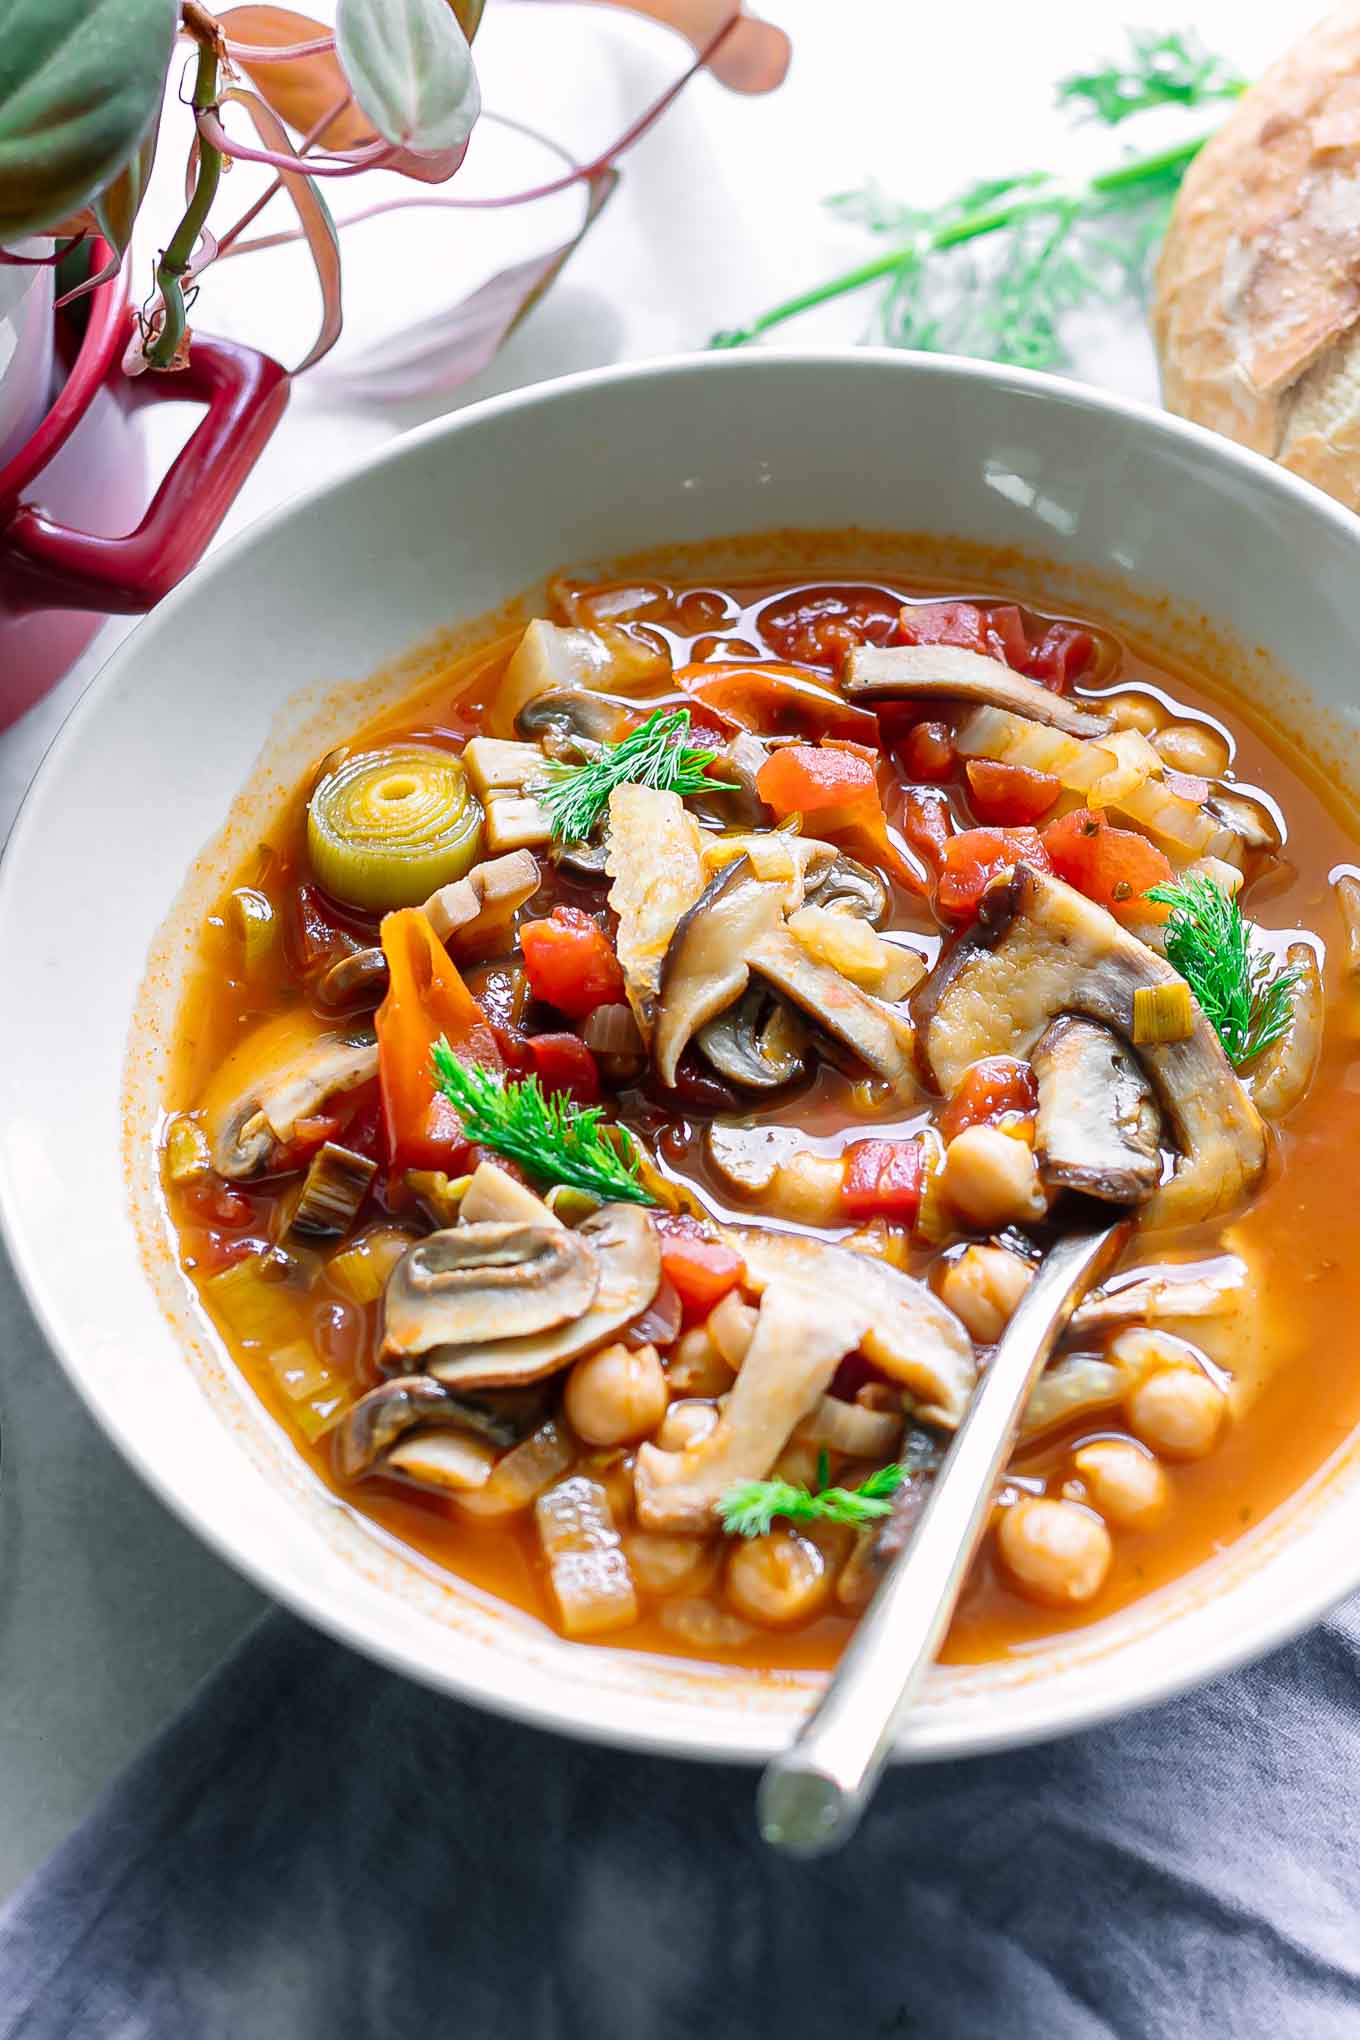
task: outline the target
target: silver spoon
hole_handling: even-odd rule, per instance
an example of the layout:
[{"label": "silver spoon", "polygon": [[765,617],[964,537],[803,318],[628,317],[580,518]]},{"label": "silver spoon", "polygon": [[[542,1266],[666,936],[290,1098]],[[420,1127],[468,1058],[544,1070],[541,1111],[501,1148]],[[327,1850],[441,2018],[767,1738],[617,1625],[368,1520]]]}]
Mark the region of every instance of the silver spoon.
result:
[{"label": "silver spoon", "polygon": [[788,1750],[768,1764],[756,1799],[760,1831],[766,1843],[794,1855],[811,1857],[840,1847],[855,1830],[887,1757],[899,1714],[911,1701],[943,1638],[983,1530],[1026,1403],[1077,1303],[1111,1266],[1128,1237],[1132,1220],[1125,1218],[1067,1233],[1051,1249],[1031,1282],[998,1345],[942,1466],[909,1541],[885,1574],[823,1695]]}]

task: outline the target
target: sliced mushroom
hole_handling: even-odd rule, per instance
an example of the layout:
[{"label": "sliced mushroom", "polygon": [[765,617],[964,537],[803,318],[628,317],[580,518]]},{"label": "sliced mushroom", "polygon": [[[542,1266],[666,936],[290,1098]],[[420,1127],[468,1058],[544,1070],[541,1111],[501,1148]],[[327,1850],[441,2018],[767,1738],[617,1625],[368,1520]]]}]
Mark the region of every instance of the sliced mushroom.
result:
[{"label": "sliced mushroom", "polygon": [[1050,1025],[1032,1052],[1031,1064],[1038,1088],[1035,1153],[1041,1180],[1048,1187],[1073,1189],[1104,1201],[1130,1205],[1148,1200],[1161,1179],[1161,1116],[1147,1079],[1133,1052],[1105,1025],[1066,1013]]},{"label": "sliced mushroom", "polygon": [[448,1228],[416,1243],[394,1270],[385,1291],[382,1358],[386,1362],[416,1358],[432,1351],[527,1337],[576,1323],[590,1307],[600,1284],[600,1268],[585,1236],[554,1222],[547,1224],[481,1221]]},{"label": "sliced mushroom", "polygon": [[748,952],[748,965],[811,1018],[817,1028],[850,1051],[865,1068],[905,1096],[913,1085],[913,1030],[903,1011],[859,988],[835,968],[809,956],[781,924],[762,936]]},{"label": "sliced mushroom", "polygon": [[839,852],[817,882],[808,886],[805,903],[835,912],[854,916],[878,928],[887,917],[890,902],[886,885],[878,873],[845,852]]},{"label": "sliced mushroom", "polygon": [[726,1187],[741,1197],[757,1196],[771,1188],[780,1168],[800,1148],[799,1130],[769,1122],[744,1124],[716,1119],[710,1122],[704,1133],[704,1151],[713,1170]]},{"label": "sliced mushroom", "polygon": [[698,1031],[742,996],[750,977],[748,957],[762,935],[771,934],[782,924],[783,889],[778,883],[758,880],[744,856],[723,869],[680,917],[669,940],[659,974],[653,1053],[662,1083],[674,1087],[680,1055]]},{"label": "sliced mushroom", "polygon": [[[987,890],[973,928],[947,953],[912,1000],[921,1065],[939,1091],[951,1093],[971,1063],[995,1054],[1027,1057],[1052,1020],[1071,1011],[1099,1021],[1127,1039],[1131,1036],[1134,991],[1178,982],[1175,971],[1097,905],[1060,881],[1019,863],[1010,877]],[[1144,1210],[1151,1226],[1195,1223],[1233,1206],[1260,1179],[1266,1156],[1264,1127],[1209,1023],[1197,1009],[1191,1035],[1178,1043],[1148,1045],[1139,1051],[1181,1151],[1173,1175],[1154,1194]]]},{"label": "sliced mushroom", "polygon": [[608,840],[602,835],[597,839],[559,844],[549,852],[553,864],[577,877],[589,880],[602,880],[607,876]]},{"label": "sliced mushroom", "polygon": [[660,1245],[651,1217],[637,1205],[611,1203],[565,1235],[588,1246],[598,1266],[598,1284],[593,1301],[580,1317],[537,1334],[512,1338],[485,1337],[463,1347],[433,1348],[426,1356],[427,1371],[448,1385],[462,1390],[522,1383],[544,1378],[614,1335],[650,1306],[661,1280]]},{"label": "sliced mushroom", "polygon": [[910,1389],[924,1419],[953,1429],[960,1420],[977,1378],[973,1344],[957,1316],[923,1283],[888,1264],[805,1235],[734,1226],[722,1229],[721,1237],[743,1258],[749,1285],[759,1293],[772,1283],[798,1285],[810,1296],[834,1295],[855,1311],[862,1326],[859,1342],[865,1354],[881,1371]]},{"label": "sliced mushroom", "polygon": [[514,727],[527,705],[546,693],[571,689],[608,690],[630,693],[665,679],[671,667],[668,653],[634,638],[615,625],[596,629],[557,625],[541,618],[531,621],[509,662],[495,696],[494,712],[498,728],[506,733]]},{"label": "sliced mushroom", "polygon": [[806,1074],[808,1032],[784,1004],[771,998],[765,988],[749,986],[740,999],[697,1032],[698,1045],[717,1072],[742,1088],[764,1091],[781,1088]]},{"label": "sliced mushroom", "polygon": [[420,1428],[409,1433],[389,1451],[379,1471],[438,1493],[465,1494],[483,1489],[489,1481],[499,1455],[487,1441],[459,1432]]},{"label": "sliced mushroom", "polygon": [[1113,730],[1112,719],[1086,709],[1013,670],[1002,661],[953,646],[878,646],[862,645],[852,649],[844,691],[852,700],[951,700],[993,706],[1084,739],[1099,738]]},{"label": "sliced mushroom", "polygon": [[1323,1022],[1323,989],[1316,956],[1311,944],[1300,942],[1289,945],[1286,960],[1297,974],[1289,993],[1289,1019],[1285,1032],[1260,1055],[1246,1081],[1253,1103],[1265,1119],[1280,1120],[1299,1103],[1310,1085],[1321,1050]]},{"label": "sliced mushroom", "polygon": [[1125,1272],[1080,1304],[1071,1321],[1072,1335],[1087,1340],[1132,1322],[1159,1325],[1230,1314],[1240,1306],[1248,1276],[1246,1265],[1236,1254],[1224,1254],[1202,1262],[1156,1264]]},{"label": "sliced mushroom", "polygon": [[649,1443],[639,1446],[635,1476],[638,1517],[644,1529],[672,1533],[700,1533],[710,1528],[717,1503],[734,1482],[765,1477],[797,1424],[819,1404],[840,1361],[859,1344],[864,1319],[852,1300],[833,1291],[813,1291],[800,1282],[774,1281],[766,1287],[750,1347],[716,1426],[679,1452],[666,1452]]},{"label": "sliced mushroom", "polygon": [[317,1114],[328,1100],[370,1081],[377,1073],[377,1040],[371,1027],[324,1028],[305,1012],[288,1012],[256,1029],[225,1061],[208,1086],[203,1102],[203,1122],[216,1172],[237,1181],[260,1173],[292,1138],[299,1121]]},{"label": "sliced mushroom", "polygon": [[1239,839],[1246,851],[1276,853],[1282,848],[1283,836],[1278,823],[1262,800],[1221,785],[1214,785],[1204,802],[1204,807]]},{"label": "sliced mushroom", "polygon": [[597,755],[602,744],[619,742],[637,717],[630,702],[577,687],[546,690],[526,704],[515,718],[515,732],[521,739],[539,742],[547,754],[573,763]]},{"label": "sliced mushroom", "polygon": [[626,994],[646,1043],[652,1040],[663,960],[677,924],[705,889],[700,857],[702,838],[698,825],[675,793],[629,784],[614,789],[609,804],[607,871],[613,880],[608,900],[618,917],[616,951],[624,974]]},{"label": "sliced mushroom", "polygon": [[770,810],[759,794],[756,783],[759,772],[769,759],[769,749],[753,732],[739,731],[721,751],[721,766],[714,772],[717,778],[735,783],[734,787],[714,796],[727,823],[746,828],[760,828],[767,824]]},{"label": "sliced mushroom", "polygon": [[[508,922],[512,914],[539,889],[540,875],[537,860],[529,849],[521,849],[478,863],[465,876],[439,889],[420,908],[438,937],[456,955],[485,940]],[[374,946],[344,957],[325,973],[318,984],[318,998],[330,1011],[379,1003],[388,986],[388,962],[382,948]]]},{"label": "sliced mushroom", "polygon": [[403,1435],[418,1426],[444,1426],[475,1433],[494,1444],[508,1448],[522,1433],[513,1419],[460,1397],[426,1374],[389,1379],[364,1395],[345,1412],[331,1433],[333,1462],[338,1477],[351,1482],[374,1470],[381,1458]]}]

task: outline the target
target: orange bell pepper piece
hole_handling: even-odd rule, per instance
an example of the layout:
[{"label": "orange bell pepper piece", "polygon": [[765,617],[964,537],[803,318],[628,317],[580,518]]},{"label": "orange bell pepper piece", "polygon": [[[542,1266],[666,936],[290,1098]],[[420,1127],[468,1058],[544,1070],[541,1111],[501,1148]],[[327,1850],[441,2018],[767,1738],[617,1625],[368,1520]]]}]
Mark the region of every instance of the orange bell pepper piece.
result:
[{"label": "orange bell pepper piece", "polygon": [[684,691],[723,720],[764,735],[801,736],[816,740],[829,735],[877,746],[879,722],[875,714],[844,700],[835,690],[793,668],[772,663],[728,666],[700,663],[678,669],[673,678]]},{"label": "orange bell pepper piece", "polygon": [[432,1047],[443,1036],[460,1060],[500,1072],[503,1063],[494,1033],[425,915],[417,908],[390,913],[381,921],[381,942],[389,966],[389,989],[375,1019],[379,1048],[379,1076],[390,1166],[395,1170],[411,1167],[455,1171],[461,1152],[468,1144],[458,1112],[439,1088],[432,1063]]}]

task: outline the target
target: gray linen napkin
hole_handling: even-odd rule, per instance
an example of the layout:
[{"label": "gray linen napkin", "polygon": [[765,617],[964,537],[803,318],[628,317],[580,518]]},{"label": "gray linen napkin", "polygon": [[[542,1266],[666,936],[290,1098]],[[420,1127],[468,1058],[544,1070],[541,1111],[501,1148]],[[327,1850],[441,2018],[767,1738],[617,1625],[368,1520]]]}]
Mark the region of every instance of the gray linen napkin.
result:
[{"label": "gray linen napkin", "polygon": [[1360,2032],[1360,1605],[1354,1604],[1294,1646],[1191,1697],[1116,1725],[1033,1750],[892,1774],[848,1853],[809,1867],[774,1860],[753,1838],[751,1773],[596,1750],[487,1717],[391,1676],[278,1613],[268,1617],[0,1918],[0,2040],[616,2040],[793,2040],[793,2036],[1165,2040],[1332,2040]]}]

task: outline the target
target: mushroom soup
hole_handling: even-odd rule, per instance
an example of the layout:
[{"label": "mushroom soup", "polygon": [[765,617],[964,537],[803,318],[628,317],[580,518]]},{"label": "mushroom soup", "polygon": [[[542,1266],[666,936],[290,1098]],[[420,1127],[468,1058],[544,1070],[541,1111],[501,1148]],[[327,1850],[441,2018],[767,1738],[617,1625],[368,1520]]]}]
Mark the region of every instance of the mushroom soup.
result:
[{"label": "mushroom soup", "polygon": [[985,1659],[1104,1615],[1211,1557],[1309,1477],[1360,1416],[1360,1393],[1331,1343],[1360,1307],[1347,1237],[1360,1093],[1348,1077],[1360,1007],[1360,898],[1350,838],[1313,783],[1219,702],[1213,678],[1160,671],[1098,623],[988,598],[866,583],[589,586],[557,580],[546,616],[454,665],[433,692],[322,758],[203,930],[203,971],[188,996],[163,1170],[182,1262],[243,1372],[324,1480],[383,1529],[577,1639],[797,1668],[830,1662],[914,1519],[975,1383],[1048,1242],[1093,1199],[1141,1217],[1125,1266],[1083,1305],[1038,1390],[945,1654]]}]

